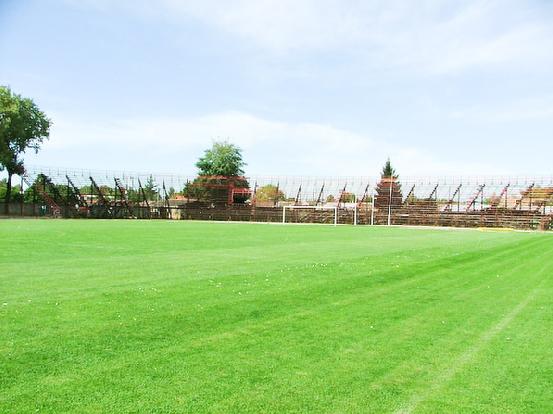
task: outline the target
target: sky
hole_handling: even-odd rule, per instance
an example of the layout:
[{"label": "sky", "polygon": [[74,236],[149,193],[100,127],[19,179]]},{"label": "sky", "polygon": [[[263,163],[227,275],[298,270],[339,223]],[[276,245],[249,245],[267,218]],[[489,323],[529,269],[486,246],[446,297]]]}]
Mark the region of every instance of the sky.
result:
[{"label": "sky", "polygon": [[455,1],[343,0],[231,0],[224,1],[130,0],[0,0],[0,83],[33,100],[53,121],[50,138],[38,154],[27,153],[24,160],[30,165],[186,174],[195,173],[195,162],[214,141],[227,140],[242,147],[248,175],[377,175],[388,156],[401,175],[553,175],[553,2],[546,0]]}]

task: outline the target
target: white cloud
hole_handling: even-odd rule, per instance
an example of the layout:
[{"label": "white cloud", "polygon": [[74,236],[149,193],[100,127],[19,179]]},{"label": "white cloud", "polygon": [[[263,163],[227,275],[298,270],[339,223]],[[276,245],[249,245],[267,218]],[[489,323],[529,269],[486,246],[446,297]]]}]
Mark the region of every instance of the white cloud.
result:
[{"label": "white cloud", "polygon": [[[89,121],[69,119],[62,114],[56,114],[50,141],[46,143],[39,155],[27,155],[27,163],[32,164],[119,170],[149,171],[193,174],[195,161],[213,141],[227,139],[243,148],[245,157],[248,163],[247,172],[254,175],[281,174],[359,176],[376,176],[386,158],[390,156],[401,172],[408,175],[433,174],[453,174],[465,172],[468,164],[457,165],[451,160],[438,160],[436,155],[417,148],[398,145],[386,138],[346,130],[330,125],[300,122],[296,123],[268,120],[243,112],[231,111],[190,118],[129,119],[120,121]],[[491,165],[473,165],[474,170],[483,173],[501,173]]]},{"label": "white cloud", "polygon": [[112,10],[131,12],[146,18],[162,18],[186,24],[192,19],[235,37],[245,43],[259,48],[260,53],[275,54],[280,57],[305,53],[339,53],[348,55],[360,62],[380,67],[407,66],[411,71],[435,73],[455,73],[472,68],[495,67],[499,64],[522,65],[551,64],[553,60],[553,28],[550,11],[534,6],[533,2],[521,2],[509,0],[443,2],[435,0],[417,1],[384,0],[362,1],[320,0],[235,0],[223,2],[212,0],[197,1],[165,0],[158,2],[134,1],[110,2],[106,0],[83,0],[79,5],[87,4],[105,12]]},{"label": "white cloud", "polygon": [[508,123],[526,121],[550,121],[553,117],[553,96],[543,96],[532,98],[522,99],[512,102],[506,102],[497,104],[492,108],[488,106],[476,105],[466,108],[450,112],[451,118],[488,123]]}]

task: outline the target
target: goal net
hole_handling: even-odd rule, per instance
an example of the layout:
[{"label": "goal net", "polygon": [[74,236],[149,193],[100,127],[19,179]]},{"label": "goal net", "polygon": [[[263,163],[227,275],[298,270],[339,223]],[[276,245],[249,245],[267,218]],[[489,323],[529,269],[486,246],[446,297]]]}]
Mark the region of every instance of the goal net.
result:
[{"label": "goal net", "polygon": [[312,223],[329,224],[338,225],[338,206],[301,206],[289,205],[282,207],[282,223]]}]

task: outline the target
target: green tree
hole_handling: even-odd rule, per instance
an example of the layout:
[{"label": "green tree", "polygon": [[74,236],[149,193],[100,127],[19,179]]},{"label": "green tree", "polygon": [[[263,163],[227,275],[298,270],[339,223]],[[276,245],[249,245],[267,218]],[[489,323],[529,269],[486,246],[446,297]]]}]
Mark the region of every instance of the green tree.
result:
[{"label": "green tree", "polygon": [[390,159],[388,159],[385,164],[382,170],[380,182],[377,184],[375,202],[376,208],[381,209],[389,208],[391,206],[399,207],[402,203],[402,194],[401,185],[398,180],[399,176],[391,164]]},{"label": "green tree", "polygon": [[388,158],[382,170],[381,176],[382,178],[387,177],[392,177],[396,179],[400,177],[396,174],[396,170],[392,167],[390,159]]},{"label": "green tree", "polygon": [[217,204],[226,204],[232,197],[232,203],[244,203],[249,198],[249,194],[243,194],[231,196],[230,192],[234,189],[249,189],[249,182],[244,178],[240,176],[222,177],[224,176],[198,176],[192,182],[187,182],[183,190],[183,195],[198,201],[207,202]]},{"label": "green tree", "polygon": [[0,170],[6,170],[8,175],[7,179],[5,196],[6,208],[11,199],[12,193],[11,179],[14,174],[20,175],[24,173],[24,166],[22,156],[26,150],[31,149],[37,151],[44,140],[48,139],[51,122],[32,100],[13,93],[9,87],[0,86]]},{"label": "green tree", "polygon": [[[20,201],[21,199],[21,187],[20,185],[16,185],[11,187],[11,194],[10,196],[12,200],[16,201]],[[4,199],[6,198],[7,186],[7,179],[3,179],[1,180],[0,181],[0,199]]]},{"label": "green tree", "polygon": [[239,176],[244,174],[244,168],[246,164],[243,160],[242,156],[241,149],[233,144],[226,142],[215,142],[211,148],[205,151],[204,155],[200,158],[196,164],[200,176],[225,176],[223,177]]},{"label": "green tree", "polygon": [[243,161],[241,149],[235,145],[227,142],[215,142],[210,149],[207,149],[204,154],[195,165],[198,169],[198,176],[193,181],[186,184],[183,193],[188,197],[194,198],[198,201],[220,204],[233,203],[243,203],[249,198],[249,194],[243,194],[235,195],[234,189],[245,189],[249,188],[249,184],[243,176],[246,163]]},{"label": "green tree", "polygon": [[256,201],[263,202],[269,202],[267,201],[276,202],[285,200],[285,195],[282,191],[278,189],[278,187],[272,184],[268,184],[257,189],[255,197],[256,197]]},{"label": "green tree", "polygon": [[152,175],[150,175],[148,179],[146,181],[143,187],[145,195],[147,199],[147,200],[152,201],[157,199],[159,195],[159,190],[157,185]]},{"label": "green tree", "polygon": [[140,200],[140,195],[139,191],[131,187],[130,187],[128,188],[127,189],[127,198],[129,202],[139,202]]},{"label": "green tree", "polygon": [[350,192],[346,192],[342,194],[341,195],[341,201],[344,203],[351,203],[355,202],[356,198],[355,194]]}]

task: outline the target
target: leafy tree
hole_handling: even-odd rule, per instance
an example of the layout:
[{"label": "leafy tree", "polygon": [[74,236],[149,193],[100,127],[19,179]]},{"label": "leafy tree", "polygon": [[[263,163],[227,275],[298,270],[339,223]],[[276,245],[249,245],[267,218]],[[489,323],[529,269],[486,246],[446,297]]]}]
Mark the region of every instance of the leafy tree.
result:
[{"label": "leafy tree", "polygon": [[200,185],[202,180],[197,177],[192,181],[188,181],[183,188],[182,193],[185,197],[191,198],[198,199],[202,198],[207,191]]},{"label": "leafy tree", "polygon": [[246,164],[243,160],[242,156],[241,149],[233,144],[226,142],[215,142],[211,148],[205,151],[204,155],[200,158],[196,164],[198,171],[198,176],[191,182],[187,183],[182,194],[200,201],[218,204],[226,204],[231,197],[233,202],[243,203],[248,199],[248,195],[239,195],[232,198],[230,193],[233,188],[249,188],[249,184],[246,179],[241,176],[245,173],[243,169]]},{"label": "leafy tree", "polygon": [[[23,198],[24,202],[29,203],[33,203],[44,204],[46,201],[37,189],[40,189],[45,192],[56,202],[60,204],[65,204],[66,202],[73,203],[77,201],[72,195],[72,191],[70,191],[67,185],[53,183],[43,174],[38,174],[31,186],[24,191]],[[16,186],[17,189],[20,186]]]},{"label": "leafy tree", "polygon": [[37,151],[44,140],[49,138],[49,133],[51,122],[32,100],[13,93],[8,87],[0,86],[0,170],[6,170],[8,175],[5,196],[6,208],[11,199],[12,193],[11,179],[14,174],[20,175],[24,173],[23,161],[21,157],[27,149],[32,149]]},{"label": "leafy tree", "polygon": [[256,201],[263,202],[276,202],[281,201],[286,199],[285,194],[276,186],[272,184],[268,184],[257,189],[256,194]]},{"label": "leafy tree", "polygon": [[86,195],[91,194],[92,190],[92,189],[91,185],[84,185],[80,187],[79,190],[81,194]]},{"label": "leafy tree", "polygon": [[140,195],[139,190],[129,187],[126,192],[127,198],[129,202],[139,202],[140,200]]},{"label": "leafy tree", "polygon": [[[201,176],[195,178],[192,182],[187,182],[183,190],[183,195],[198,201],[207,202],[217,204],[226,204],[229,199],[229,193],[233,188],[238,189],[245,188],[249,188],[249,183],[245,178],[241,177]],[[245,203],[249,197],[248,195],[234,195],[233,203]]]},{"label": "leafy tree", "polygon": [[116,191],[114,187],[111,187],[107,185],[99,185],[99,188],[103,195],[108,199],[114,197],[116,193]]},{"label": "leafy tree", "polygon": [[[11,193],[10,198],[15,201],[20,201],[21,199],[21,188],[20,184],[15,186],[11,187]],[[0,181],[0,199],[4,199],[6,198],[7,186],[7,179],[3,179],[1,180]]]},{"label": "leafy tree", "polygon": [[342,194],[341,197],[343,203],[351,203],[355,202],[356,198],[355,194],[350,192],[346,192]]},{"label": "leafy tree", "polygon": [[226,142],[215,142],[211,148],[205,151],[204,156],[201,157],[196,164],[200,176],[222,176],[226,177],[235,176],[239,176],[244,174],[244,168],[246,164],[243,160],[242,156],[241,149],[233,144]]}]

